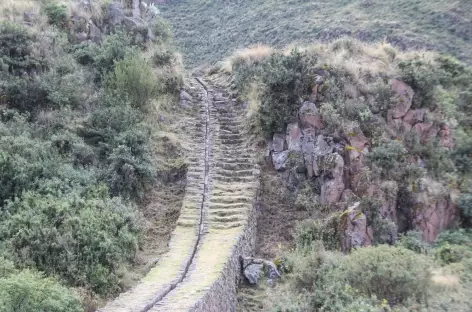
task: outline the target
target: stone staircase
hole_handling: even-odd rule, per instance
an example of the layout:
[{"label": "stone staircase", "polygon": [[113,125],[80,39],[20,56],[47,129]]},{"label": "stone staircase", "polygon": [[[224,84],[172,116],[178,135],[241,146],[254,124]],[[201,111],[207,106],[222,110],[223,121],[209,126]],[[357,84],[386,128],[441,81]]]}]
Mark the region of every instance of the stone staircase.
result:
[{"label": "stone staircase", "polygon": [[161,258],[156,265],[138,285],[129,291],[122,294],[99,311],[103,312],[190,311],[224,312],[236,310],[236,290],[240,275],[240,257],[253,254],[255,243],[255,215],[253,204],[257,194],[259,170],[253,160],[242,131],[242,109],[222,88],[209,86],[200,79],[187,79],[187,89],[193,105],[198,105],[198,113],[195,121],[193,139],[190,146],[192,154],[189,158],[186,192],[177,226],[171,237],[168,253]]}]

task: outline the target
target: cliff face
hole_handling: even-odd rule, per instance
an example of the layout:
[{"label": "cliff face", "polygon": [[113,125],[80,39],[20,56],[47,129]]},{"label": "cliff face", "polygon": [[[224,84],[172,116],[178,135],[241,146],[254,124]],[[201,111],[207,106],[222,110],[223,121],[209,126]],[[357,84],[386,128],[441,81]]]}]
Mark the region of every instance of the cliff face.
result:
[{"label": "cliff face", "polygon": [[[328,206],[333,211],[342,211],[339,233],[342,249],[349,250],[354,247],[370,245],[376,239],[394,242],[398,231],[419,230],[423,233],[423,239],[431,243],[441,231],[452,226],[457,219],[456,207],[447,188],[440,183],[431,179],[421,178],[406,187],[410,190],[407,199],[396,181],[374,173],[370,156],[373,144],[372,139],[365,135],[359,126],[354,126],[333,132],[325,127],[326,123],[319,111],[325,97],[322,91],[326,77],[316,76],[317,84],[314,88],[309,101],[305,101],[301,106],[296,120],[287,126],[285,133],[274,134],[267,148],[266,160],[274,169],[283,173],[289,188],[296,189],[291,176],[302,176],[320,184],[320,192],[312,197],[321,205]],[[411,109],[415,91],[408,85],[399,79],[390,79],[389,86],[397,104],[388,110],[386,118],[376,116],[378,123],[385,125],[389,135],[402,143],[410,135],[419,136],[419,144],[426,144],[430,139],[438,138],[440,146],[446,149],[451,149],[455,146],[451,131],[445,124],[442,128],[425,120],[425,115],[436,114],[426,109]],[[374,234],[374,229],[365,210],[360,206],[361,199],[375,201],[378,208],[380,221],[391,226],[384,233]],[[411,166],[419,171],[425,167],[421,158],[410,156],[400,166]],[[384,236],[374,238],[374,235]]]}]

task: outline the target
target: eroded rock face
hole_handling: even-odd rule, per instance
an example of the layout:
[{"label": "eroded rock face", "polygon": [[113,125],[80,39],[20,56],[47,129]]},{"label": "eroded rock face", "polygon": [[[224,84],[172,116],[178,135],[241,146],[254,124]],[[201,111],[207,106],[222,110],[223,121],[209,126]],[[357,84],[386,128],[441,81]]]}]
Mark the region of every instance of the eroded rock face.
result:
[{"label": "eroded rock face", "polygon": [[302,136],[298,123],[292,123],[287,126],[286,141],[288,150],[295,151],[300,151],[302,150],[301,146]]},{"label": "eroded rock face", "polygon": [[278,171],[284,171],[289,169],[296,168],[302,163],[303,163],[301,155],[301,153],[296,152],[286,150],[288,151],[276,152],[272,152],[271,155],[274,168]]},{"label": "eroded rock face", "polygon": [[311,102],[304,102],[299,111],[299,116],[301,128],[304,129],[308,128],[320,130],[324,128],[323,122],[321,117],[315,104]]},{"label": "eroded rock face", "polygon": [[403,82],[397,79],[391,79],[390,84],[392,91],[395,95],[396,102],[396,106],[390,111],[392,118],[401,118],[406,115],[412,104],[414,93],[413,89],[409,86]]},{"label": "eroded rock face", "polygon": [[458,214],[456,206],[452,201],[447,189],[437,182],[429,180],[423,179],[420,184],[418,190],[413,199],[413,204],[411,208],[413,213],[412,216],[413,218],[412,223],[414,228],[422,231],[424,240],[432,243],[440,232],[451,227],[457,218]]},{"label": "eroded rock face", "polygon": [[113,2],[108,5],[108,15],[107,13],[108,23],[109,23],[113,25],[118,25],[122,23],[125,17],[125,16],[124,12],[119,3],[118,3]]},{"label": "eroded rock face", "polygon": [[341,221],[342,225],[342,229],[341,246],[344,252],[350,251],[352,249],[360,247],[366,247],[371,245],[372,241],[371,235],[367,226],[367,221],[366,217],[360,210],[360,202],[356,202],[346,210],[343,214]]},{"label": "eroded rock face", "polygon": [[277,133],[275,134],[274,134],[272,142],[272,151],[277,152],[281,152],[285,150],[285,135]]},{"label": "eroded rock face", "polygon": [[[324,128],[323,121],[315,103],[320,101],[320,89],[323,85],[321,79],[314,89],[310,101],[303,102],[299,110],[298,121],[288,125],[285,134],[275,134],[265,155],[266,160],[278,171],[285,171],[283,177],[289,191],[295,191],[304,179],[315,181],[319,184],[319,199],[322,204],[330,206],[334,210],[344,209],[363,198],[378,206],[381,229],[376,229],[375,240],[391,243],[396,239],[397,229],[408,230],[412,227],[423,231],[425,239],[432,241],[440,231],[452,224],[456,215],[454,206],[447,196],[438,197],[435,201],[417,201],[414,215],[399,209],[399,187],[395,181],[382,180],[379,172],[369,164],[367,156],[370,151],[371,142],[356,123],[346,125],[330,134]],[[391,79],[390,86],[395,98],[395,106],[387,112],[387,119],[379,115],[374,116],[373,121],[387,130],[386,136],[393,140],[402,140],[413,132],[418,134],[422,144],[435,137],[438,137],[441,145],[450,150],[455,146],[451,129],[446,125],[439,126],[426,116],[435,113],[425,109],[411,109],[414,93],[412,88],[398,79]],[[344,250],[370,245],[374,237],[372,230],[368,227],[365,215],[357,208],[351,209],[346,215],[346,228],[342,235]],[[347,86],[347,101],[356,101],[357,97],[361,96],[357,89]],[[425,168],[424,162],[419,157],[410,157],[407,161],[409,165]],[[349,200],[346,194],[352,194]]]}]

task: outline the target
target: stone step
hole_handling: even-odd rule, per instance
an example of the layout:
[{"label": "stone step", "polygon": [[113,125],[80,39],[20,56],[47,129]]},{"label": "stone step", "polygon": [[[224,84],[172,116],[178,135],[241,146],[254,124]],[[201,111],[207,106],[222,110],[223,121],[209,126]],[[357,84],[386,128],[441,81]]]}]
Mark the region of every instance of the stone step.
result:
[{"label": "stone step", "polygon": [[231,229],[244,226],[246,221],[244,220],[240,220],[242,221],[235,221],[222,223],[218,222],[210,222],[210,226],[209,224],[210,229],[220,229],[222,230],[227,229]]},{"label": "stone step", "polygon": [[235,213],[235,215],[223,216],[214,215],[210,215],[209,219],[210,223],[210,224],[225,223],[242,222],[246,220],[247,218],[247,216],[243,214],[236,215]]},{"label": "stone step", "polygon": [[249,177],[254,176],[253,170],[227,170],[220,168],[216,171],[217,174],[229,177]]},{"label": "stone step", "polygon": [[234,163],[220,162],[215,165],[215,167],[220,168],[227,170],[242,170],[246,169],[249,170],[254,169],[257,167],[255,165],[249,162]]},{"label": "stone step", "polygon": [[247,203],[252,201],[252,199],[250,196],[238,195],[220,195],[222,196],[216,195],[212,195],[210,201],[210,206],[214,203],[228,204],[243,203]]},{"label": "stone step", "polygon": [[215,215],[220,217],[224,217],[238,215],[244,215],[247,213],[248,209],[249,208],[241,208],[215,209],[211,209],[210,207],[210,213],[211,215]]}]

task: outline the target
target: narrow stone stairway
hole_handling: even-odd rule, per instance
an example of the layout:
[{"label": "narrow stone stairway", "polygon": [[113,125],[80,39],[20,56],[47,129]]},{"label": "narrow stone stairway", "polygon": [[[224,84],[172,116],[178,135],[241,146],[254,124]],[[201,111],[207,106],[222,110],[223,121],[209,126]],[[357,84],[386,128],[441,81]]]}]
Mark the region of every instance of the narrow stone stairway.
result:
[{"label": "narrow stone stairway", "polygon": [[236,297],[237,283],[240,277],[240,257],[252,255],[255,244],[255,216],[253,205],[258,189],[259,172],[245,141],[242,129],[242,117],[243,108],[225,92],[224,88],[210,87],[200,78],[187,80],[187,89],[193,105],[198,105],[198,115],[195,121],[193,139],[190,146],[193,154],[189,157],[186,192],[177,226],[171,237],[168,253],[163,256],[145,278],[135,287],[108,304],[99,311],[104,312],[189,311],[203,311],[207,312],[236,311]]}]

